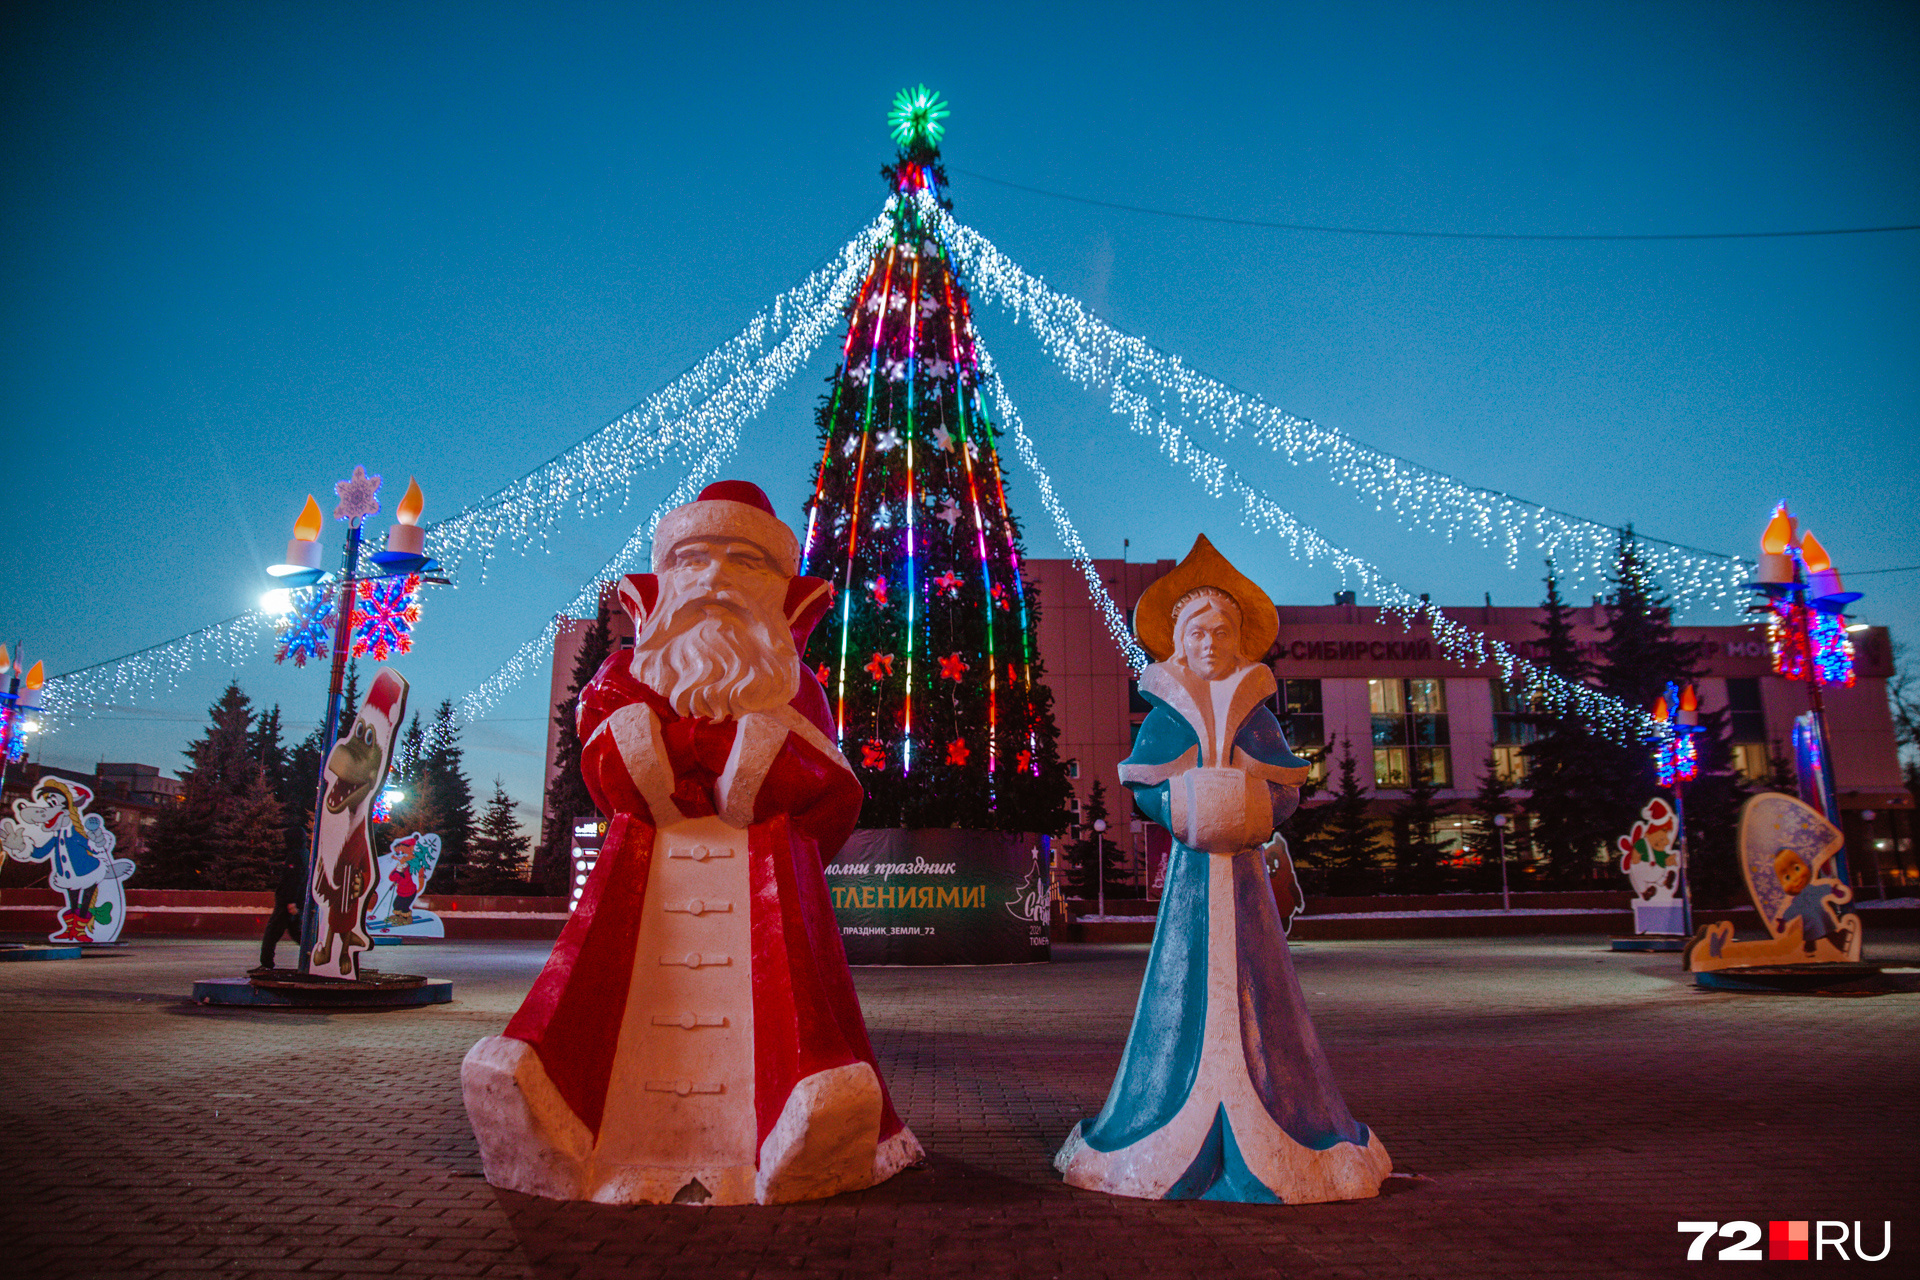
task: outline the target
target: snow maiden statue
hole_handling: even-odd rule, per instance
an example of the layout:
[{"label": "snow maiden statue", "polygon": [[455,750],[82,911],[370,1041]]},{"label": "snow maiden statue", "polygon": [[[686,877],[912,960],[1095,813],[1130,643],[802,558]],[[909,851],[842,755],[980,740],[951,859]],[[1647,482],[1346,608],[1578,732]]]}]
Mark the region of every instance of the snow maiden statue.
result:
[{"label": "snow maiden statue", "polygon": [[1203,536],[1176,570],[1147,588],[1135,610],[1135,633],[1156,662],[1141,677],[1140,692],[1153,706],[1119,772],[1141,814],[1171,831],[1174,839],[1153,947],[1120,1069],[1100,1115],[1075,1126],[1054,1162],[1071,1186],[1140,1198],[1299,1203],[1374,1197],[1392,1165],[1382,1143],[1347,1110],[1308,1017],[1267,873],[1267,855],[1286,850],[1273,828],[1295,808],[1310,763],[1293,755],[1267,703],[1276,681],[1261,659],[1278,634],[1278,614],[1265,593],[1228,563]]}]

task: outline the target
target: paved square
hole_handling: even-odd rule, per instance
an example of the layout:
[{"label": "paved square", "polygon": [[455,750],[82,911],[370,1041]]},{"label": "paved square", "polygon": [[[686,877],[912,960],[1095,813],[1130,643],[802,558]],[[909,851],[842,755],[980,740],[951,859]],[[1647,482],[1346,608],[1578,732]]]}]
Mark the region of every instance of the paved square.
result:
[{"label": "paved square", "polygon": [[[870,1027],[900,1110],[931,1151],[931,1164],[866,1193],[772,1209],[562,1205],[495,1191],[484,1182],[459,1098],[457,1064],[472,1041],[501,1029],[545,959],[545,943],[458,943],[377,951],[377,966],[453,978],[456,1003],[419,1010],[328,1014],[192,1007],[183,1000],[193,978],[242,972],[256,948],[248,941],[138,940],[125,954],[68,962],[0,965],[0,1161],[0,1271],[10,1277],[210,1275],[635,1277],[940,1276],[989,1277],[1691,1275],[1677,1220],[1862,1219],[1876,1248],[1881,1220],[1893,1221],[1892,1274],[1914,1255],[1920,1006],[1913,975],[1894,975],[1895,993],[1855,997],[1739,996],[1696,991],[1669,957],[1613,953],[1592,937],[1302,943],[1295,957],[1319,1030],[1355,1116],[1378,1130],[1402,1174],[1373,1202],[1283,1208],[1116,1200],[1062,1186],[1049,1159],[1073,1122],[1096,1111],[1119,1061],[1146,948],[1061,947],[1050,967],[855,971]],[[1869,939],[1871,959],[1920,965],[1920,931]]]}]

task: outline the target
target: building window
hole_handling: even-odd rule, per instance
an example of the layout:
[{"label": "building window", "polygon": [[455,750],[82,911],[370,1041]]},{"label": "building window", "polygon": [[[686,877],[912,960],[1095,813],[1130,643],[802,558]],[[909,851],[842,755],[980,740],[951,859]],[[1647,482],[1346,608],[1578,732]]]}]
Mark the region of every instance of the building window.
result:
[{"label": "building window", "polygon": [[1729,713],[1729,725],[1733,768],[1738,775],[1749,782],[1765,782],[1770,772],[1771,761],[1766,738],[1765,716],[1758,678],[1730,678],[1726,681]]},{"label": "building window", "polygon": [[1327,771],[1325,756],[1325,724],[1321,680],[1291,680],[1278,681],[1279,687],[1270,703],[1289,745],[1297,755],[1316,759],[1310,778],[1314,782],[1324,781]]},{"label": "building window", "polygon": [[1524,697],[1497,679],[1490,684],[1493,712],[1492,752],[1496,777],[1509,786],[1522,784],[1526,776],[1528,763],[1524,748],[1536,738],[1539,727],[1527,718],[1533,708]]},{"label": "building window", "polygon": [[1368,680],[1376,788],[1403,789],[1409,786],[1415,769],[1425,772],[1434,786],[1444,788],[1452,785],[1444,682],[1437,679]]},{"label": "building window", "polygon": [[1068,778],[1076,780],[1080,778],[1080,765],[1078,759],[1071,759],[1066,762],[1066,770]]}]

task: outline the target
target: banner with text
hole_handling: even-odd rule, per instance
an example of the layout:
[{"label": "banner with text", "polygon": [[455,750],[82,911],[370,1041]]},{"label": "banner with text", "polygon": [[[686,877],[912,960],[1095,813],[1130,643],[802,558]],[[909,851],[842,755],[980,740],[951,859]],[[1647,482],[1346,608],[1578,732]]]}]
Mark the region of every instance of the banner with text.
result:
[{"label": "banner with text", "polygon": [[1050,843],[1048,837],[1018,833],[952,829],[856,830],[825,873],[850,965],[1001,964],[1039,962],[1050,960],[1049,883]]}]

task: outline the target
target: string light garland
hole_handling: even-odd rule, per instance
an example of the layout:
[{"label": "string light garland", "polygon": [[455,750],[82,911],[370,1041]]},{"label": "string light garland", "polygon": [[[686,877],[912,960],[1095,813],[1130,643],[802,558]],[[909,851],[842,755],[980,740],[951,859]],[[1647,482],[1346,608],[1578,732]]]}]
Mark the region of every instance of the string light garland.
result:
[{"label": "string light garland", "polygon": [[1113,600],[1097,567],[1054,489],[1051,477],[1040,461],[1034,445],[992,361],[984,342],[976,336],[976,348],[984,386],[993,399],[999,421],[1014,437],[1016,452],[1033,477],[1040,498],[1074,564],[1080,570],[1110,635],[1136,677],[1150,662],[1150,658],[1136,641],[1122,611]]},{"label": "string light garland", "polygon": [[[1571,571],[1571,577],[1604,580],[1617,545],[1618,529],[1464,482],[1365,445],[1339,430],[1286,413],[1186,366],[1181,360],[1099,320],[1079,301],[1058,293],[1027,273],[978,232],[961,223],[925,192],[913,196],[982,299],[997,301],[1032,332],[1066,375],[1085,386],[1110,388],[1113,408],[1136,434],[1157,438],[1161,452],[1173,462],[1184,462],[1182,422],[1203,429],[1224,443],[1244,434],[1294,465],[1309,461],[1324,466],[1333,481],[1402,522],[1451,539],[1461,530],[1502,551],[1509,568],[1517,567],[1523,547],[1531,545]],[[1642,552],[1678,602],[1721,608],[1737,600],[1752,565],[1736,558],[1643,537]]]},{"label": "string light garland", "polygon": [[[756,314],[739,332],[635,409],[501,490],[428,528],[429,551],[450,569],[466,561],[480,584],[493,554],[542,548],[562,517],[624,507],[640,474],[684,458],[692,465],[670,497],[580,591],[566,613],[592,608],[603,585],[640,563],[660,514],[691,497],[737,449],[739,431],[805,363],[869,283],[910,202],[923,243],[969,280],[973,293],[1009,308],[1071,379],[1108,389],[1114,411],[1213,497],[1234,500],[1247,527],[1279,535],[1297,560],[1326,560],[1408,626],[1423,623],[1456,661],[1498,667],[1512,686],[1621,738],[1639,731],[1650,719],[1601,693],[1538,668],[1387,580],[1373,565],[1333,545],[1197,442],[1189,426],[1227,443],[1244,434],[1294,465],[1321,464],[1333,481],[1404,522],[1451,538],[1461,529],[1517,565],[1524,546],[1536,547],[1579,576],[1604,577],[1616,548],[1615,529],[1463,482],[1372,448],[1339,431],[1279,411],[1100,321],[1078,301],[1052,291],[941,206],[934,173],[915,167],[880,214],[808,277]],[[968,485],[964,502],[924,503],[912,477],[904,501],[871,508],[867,518],[896,520],[908,551],[899,588],[912,634],[927,601],[958,589],[922,581],[923,540],[935,524],[968,519],[978,539],[1003,526],[1009,548],[983,557],[1016,556],[1001,582],[982,575],[989,616],[1007,614],[1013,653],[1000,655],[995,627],[984,655],[988,689],[1024,681],[1031,658],[1024,595],[984,398],[991,400],[1114,639],[1136,671],[1147,661],[1103,584],[969,318],[970,347],[927,358],[917,337],[927,304],[954,305],[922,293],[917,264],[898,301],[913,308],[908,350],[889,365],[876,344],[864,371],[869,396],[885,381],[957,378],[967,410],[957,432],[919,425],[910,389],[904,424],[858,437],[860,459],[900,449],[917,477],[923,450],[957,448]],[[265,614],[251,611],[153,647],[48,680],[46,721],[51,728],[87,708],[171,689],[190,668],[206,661],[238,666],[275,632]],[[1719,607],[1752,575],[1748,561],[1643,537],[1642,552],[1677,602]],[[459,704],[470,723],[550,656],[559,614]],[[1825,613],[1807,628],[1836,684],[1850,674],[1851,644],[1842,625]],[[934,94],[910,109],[908,125],[937,144],[946,107]],[[911,688],[918,655],[911,640],[901,649],[902,670]],[[282,634],[278,656],[304,659]],[[398,632],[387,636],[388,651],[406,652]],[[816,510],[809,520],[806,548],[814,549]],[[912,742],[913,709],[906,704],[907,744]],[[988,731],[990,759],[999,735]]]},{"label": "string light garland", "polygon": [[48,679],[43,690],[45,733],[103,708],[173,691],[187,672],[202,664],[239,668],[276,636],[268,614],[252,610],[178,637]]},{"label": "string light garland", "polygon": [[[1512,648],[1450,618],[1437,607],[1392,582],[1377,567],[1330,542],[1315,529],[1245,481],[1238,471],[1168,423],[1172,456],[1185,466],[1190,480],[1216,499],[1229,497],[1239,506],[1242,523],[1257,533],[1277,532],[1294,558],[1310,564],[1324,559],[1380,605],[1383,616],[1395,617],[1406,629],[1425,624],[1445,654],[1468,668],[1495,666],[1506,684],[1555,713],[1572,714],[1618,741],[1650,736],[1651,717],[1590,686],[1568,680],[1519,656]],[[1118,612],[1109,599],[1103,613],[1118,643]],[[1123,645],[1136,671],[1145,664]],[[1121,387],[1114,388],[1116,401],[1128,394]],[[1031,442],[1021,450],[1023,459],[1031,456]],[[1052,493],[1050,478],[1043,484],[1043,495]],[[990,361],[983,356],[982,369],[991,368]],[[1090,564],[1082,564],[1083,574],[1089,573]],[[1036,471],[1037,484],[1045,473]]]},{"label": "string light garland", "polygon": [[[839,319],[852,292],[864,277],[872,249],[886,238],[895,201],[890,199],[880,215],[833,254],[827,263],[755,315],[737,334],[633,410],[521,478],[427,529],[428,549],[449,573],[465,559],[474,561],[475,585],[484,585],[486,563],[502,548],[525,552],[542,547],[558,521],[570,512],[593,516],[625,502],[638,475],[684,455],[708,459],[737,447],[738,429],[801,369]],[[186,672],[205,661],[237,667],[275,632],[275,616],[256,609],[141,650],[49,679],[44,724],[48,733],[101,705],[157,696],[176,687]],[[462,702],[490,706],[525,674],[527,645]]]},{"label": "string light garland", "polygon": [[638,475],[676,459],[691,459],[759,412],[804,363],[839,318],[853,290],[859,286],[874,248],[886,239],[895,202],[890,198],[881,214],[833,254],[829,261],[757,313],[738,333],[660,391],[613,422],[501,490],[428,528],[428,549],[450,573],[470,557],[477,559],[475,579],[484,582],[486,562],[503,547],[524,551],[544,544],[561,517],[572,511],[589,517],[624,508]]}]

